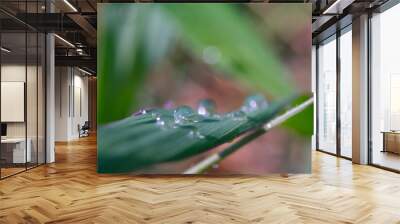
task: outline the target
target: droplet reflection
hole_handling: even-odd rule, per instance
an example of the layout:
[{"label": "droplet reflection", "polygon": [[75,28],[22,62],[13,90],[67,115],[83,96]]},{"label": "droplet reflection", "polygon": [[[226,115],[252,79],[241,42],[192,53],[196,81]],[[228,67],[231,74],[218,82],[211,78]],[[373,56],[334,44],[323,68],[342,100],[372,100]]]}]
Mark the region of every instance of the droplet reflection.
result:
[{"label": "droplet reflection", "polygon": [[159,115],[156,118],[156,124],[163,128],[173,128],[174,126],[174,121],[172,117]]},{"label": "droplet reflection", "polygon": [[136,117],[136,116],[140,116],[148,113],[148,110],[146,109],[140,109],[140,110],[133,113],[132,115]]},{"label": "droplet reflection", "polygon": [[268,103],[264,96],[260,94],[256,94],[258,95],[254,95],[247,97],[241,109],[242,111],[246,113],[255,111],[256,110],[263,108],[268,107]]},{"label": "droplet reflection", "polygon": [[184,125],[191,122],[197,122],[195,121],[199,119],[198,118],[196,119],[195,113],[192,108],[191,108],[188,106],[180,106],[174,110],[174,119],[176,124]]},{"label": "droplet reflection", "polygon": [[246,114],[242,111],[235,111],[225,114],[226,117],[231,118],[234,120],[242,120],[246,119]]},{"label": "droplet reflection", "polygon": [[189,132],[189,136],[192,138],[195,138],[202,139],[206,137],[202,135],[201,134],[199,131],[195,130],[190,130]]},{"label": "droplet reflection", "polygon": [[209,99],[204,99],[206,100],[202,100],[199,102],[197,110],[198,114],[205,116],[209,116],[215,113],[216,108],[216,104],[213,100]]}]

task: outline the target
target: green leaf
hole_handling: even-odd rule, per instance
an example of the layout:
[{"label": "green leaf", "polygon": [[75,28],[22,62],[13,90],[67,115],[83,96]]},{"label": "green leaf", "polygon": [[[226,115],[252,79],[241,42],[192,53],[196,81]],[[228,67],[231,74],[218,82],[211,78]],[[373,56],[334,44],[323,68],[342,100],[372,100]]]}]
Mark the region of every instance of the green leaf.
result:
[{"label": "green leaf", "polygon": [[256,30],[254,21],[244,4],[227,4],[223,3],[217,4],[183,4],[163,4],[162,8],[169,12],[169,16],[175,19],[179,35],[189,51],[195,53],[198,58],[203,58],[204,50],[210,47],[215,48],[220,54],[220,61],[213,66],[223,71],[227,75],[232,75],[258,91],[263,91],[274,97],[282,97],[290,95],[294,93],[296,89],[293,81],[283,68],[284,68],[271,46],[262,38],[263,34]]},{"label": "green leaf", "polygon": [[129,115],[132,110],[140,105],[136,98],[149,71],[166,53],[175,33],[171,24],[166,21],[165,16],[156,5],[149,4],[145,4],[138,6],[135,4],[102,4],[99,10],[99,19],[98,44],[99,48],[98,57],[98,67],[99,71],[98,84],[98,123],[102,124],[121,119]]},{"label": "green leaf", "polygon": [[[176,161],[190,157],[206,151],[219,145],[230,141],[248,131],[256,129],[273,118],[292,102],[292,97],[273,103],[267,107],[262,107],[250,112],[245,113],[237,111],[240,116],[233,116],[227,115],[216,117],[206,117],[194,113],[194,117],[178,125],[174,121],[174,110],[153,109],[144,114],[137,116],[131,116],[116,122],[103,126],[99,126],[98,139],[99,146],[98,153],[98,172],[103,173],[107,173],[128,172],[140,169],[148,166],[165,162]],[[158,118],[162,121],[168,121],[164,125],[160,125]]]},{"label": "green leaf", "polygon": [[[307,137],[311,137],[313,133],[313,105],[310,105],[305,109],[301,112],[296,115],[296,116],[292,117],[283,123],[282,126],[287,128],[291,130],[300,135]],[[294,106],[300,104],[305,101],[311,97],[308,95],[302,95],[294,101],[293,100],[292,106]]]}]

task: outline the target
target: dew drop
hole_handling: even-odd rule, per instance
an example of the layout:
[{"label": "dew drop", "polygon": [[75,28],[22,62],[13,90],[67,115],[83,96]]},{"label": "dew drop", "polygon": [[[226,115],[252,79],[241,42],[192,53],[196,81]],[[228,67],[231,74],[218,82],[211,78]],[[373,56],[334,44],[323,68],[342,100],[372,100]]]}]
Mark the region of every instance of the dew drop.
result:
[{"label": "dew drop", "polygon": [[174,110],[174,117],[175,123],[180,124],[187,124],[188,122],[195,121],[195,113],[192,108],[191,108],[188,106],[180,106]]},{"label": "dew drop", "polygon": [[199,114],[205,116],[209,116],[215,113],[216,105],[216,104],[213,100],[209,99],[204,99],[206,100],[201,100],[198,105],[197,112]]},{"label": "dew drop", "polygon": [[148,113],[148,110],[146,109],[140,109],[140,110],[133,113],[132,115],[136,117],[136,116],[140,116]]},{"label": "dew drop", "polygon": [[188,133],[189,137],[193,138],[202,139],[206,137],[202,135],[199,131],[195,130],[190,130],[189,135]]},{"label": "dew drop", "polygon": [[163,126],[165,125],[165,121],[160,118],[162,117],[157,117],[156,120],[157,124]]},{"label": "dew drop", "polygon": [[204,139],[206,137],[203,135],[199,132],[198,131],[196,136],[201,139]]},{"label": "dew drop", "polygon": [[163,109],[152,109],[147,112],[148,113],[154,118],[156,118],[162,116],[163,112]]},{"label": "dew drop", "polygon": [[172,117],[165,116],[159,115],[156,118],[156,124],[161,127],[164,128],[173,128],[174,126],[174,122],[172,118]]},{"label": "dew drop", "polygon": [[248,113],[248,112],[252,112],[258,109],[264,108],[268,106],[268,103],[263,95],[259,94],[255,95],[254,95],[247,97],[242,107],[241,108],[242,111]]},{"label": "dew drop", "polygon": [[271,122],[270,124],[269,122],[266,126],[266,130],[267,128],[268,130],[272,128]]},{"label": "dew drop", "polygon": [[246,119],[246,114],[242,111],[235,111],[225,114],[225,117],[231,118],[235,120],[242,120]]}]

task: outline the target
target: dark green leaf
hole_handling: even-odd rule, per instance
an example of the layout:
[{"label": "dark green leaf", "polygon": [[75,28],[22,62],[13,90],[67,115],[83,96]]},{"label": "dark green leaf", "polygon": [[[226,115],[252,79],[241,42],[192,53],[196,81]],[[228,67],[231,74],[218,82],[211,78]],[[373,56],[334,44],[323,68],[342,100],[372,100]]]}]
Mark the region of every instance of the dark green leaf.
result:
[{"label": "dark green leaf", "polygon": [[154,110],[138,116],[131,116],[124,119],[99,128],[98,139],[99,143],[98,156],[98,171],[102,173],[129,172],[148,166],[165,162],[181,160],[201,153],[219,145],[230,141],[244,133],[250,130],[256,129],[273,118],[292,102],[293,97],[274,103],[265,108],[261,108],[238,117],[222,116],[217,119],[213,118],[211,119],[198,115],[201,119],[190,121],[180,125],[176,125],[168,127],[162,126],[157,122],[157,117],[162,117],[164,120],[173,119],[173,110]]}]

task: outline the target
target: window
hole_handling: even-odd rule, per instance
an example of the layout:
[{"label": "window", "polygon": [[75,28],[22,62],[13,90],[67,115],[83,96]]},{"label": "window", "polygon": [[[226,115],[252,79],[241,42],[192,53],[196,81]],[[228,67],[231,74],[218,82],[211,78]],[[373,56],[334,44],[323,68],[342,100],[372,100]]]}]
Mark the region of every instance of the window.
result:
[{"label": "window", "polygon": [[[45,60],[46,56],[45,51],[45,35],[37,30],[32,28],[10,16],[0,12],[0,16],[16,23],[11,27],[6,23],[0,24],[0,45],[1,49],[0,66],[0,92],[1,90],[0,105],[1,117],[0,121],[1,125],[0,164],[0,178],[4,178],[11,175],[18,173],[45,163]],[[19,2],[18,6],[25,12],[32,13],[37,13],[41,5],[39,1],[33,2]]]},{"label": "window", "polygon": [[318,149],[324,151],[332,153],[336,153],[336,78],[337,74],[336,69],[336,36],[334,35],[326,41],[319,45],[318,52],[318,100]]},{"label": "window", "polygon": [[400,93],[400,65],[399,61],[400,43],[400,31],[397,26],[400,20],[400,5],[397,5],[381,13],[374,15],[371,20],[371,48],[372,69],[371,74],[371,95],[370,102],[371,106],[370,117],[371,122],[370,129],[372,145],[370,157],[373,164],[397,170],[400,170],[400,105],[399,101]]},{"label": "window", "polygon": [[345,157],[352,158],[352,37],[351,26],[349,26],[343,30],[340,39],[340,154]]}]

